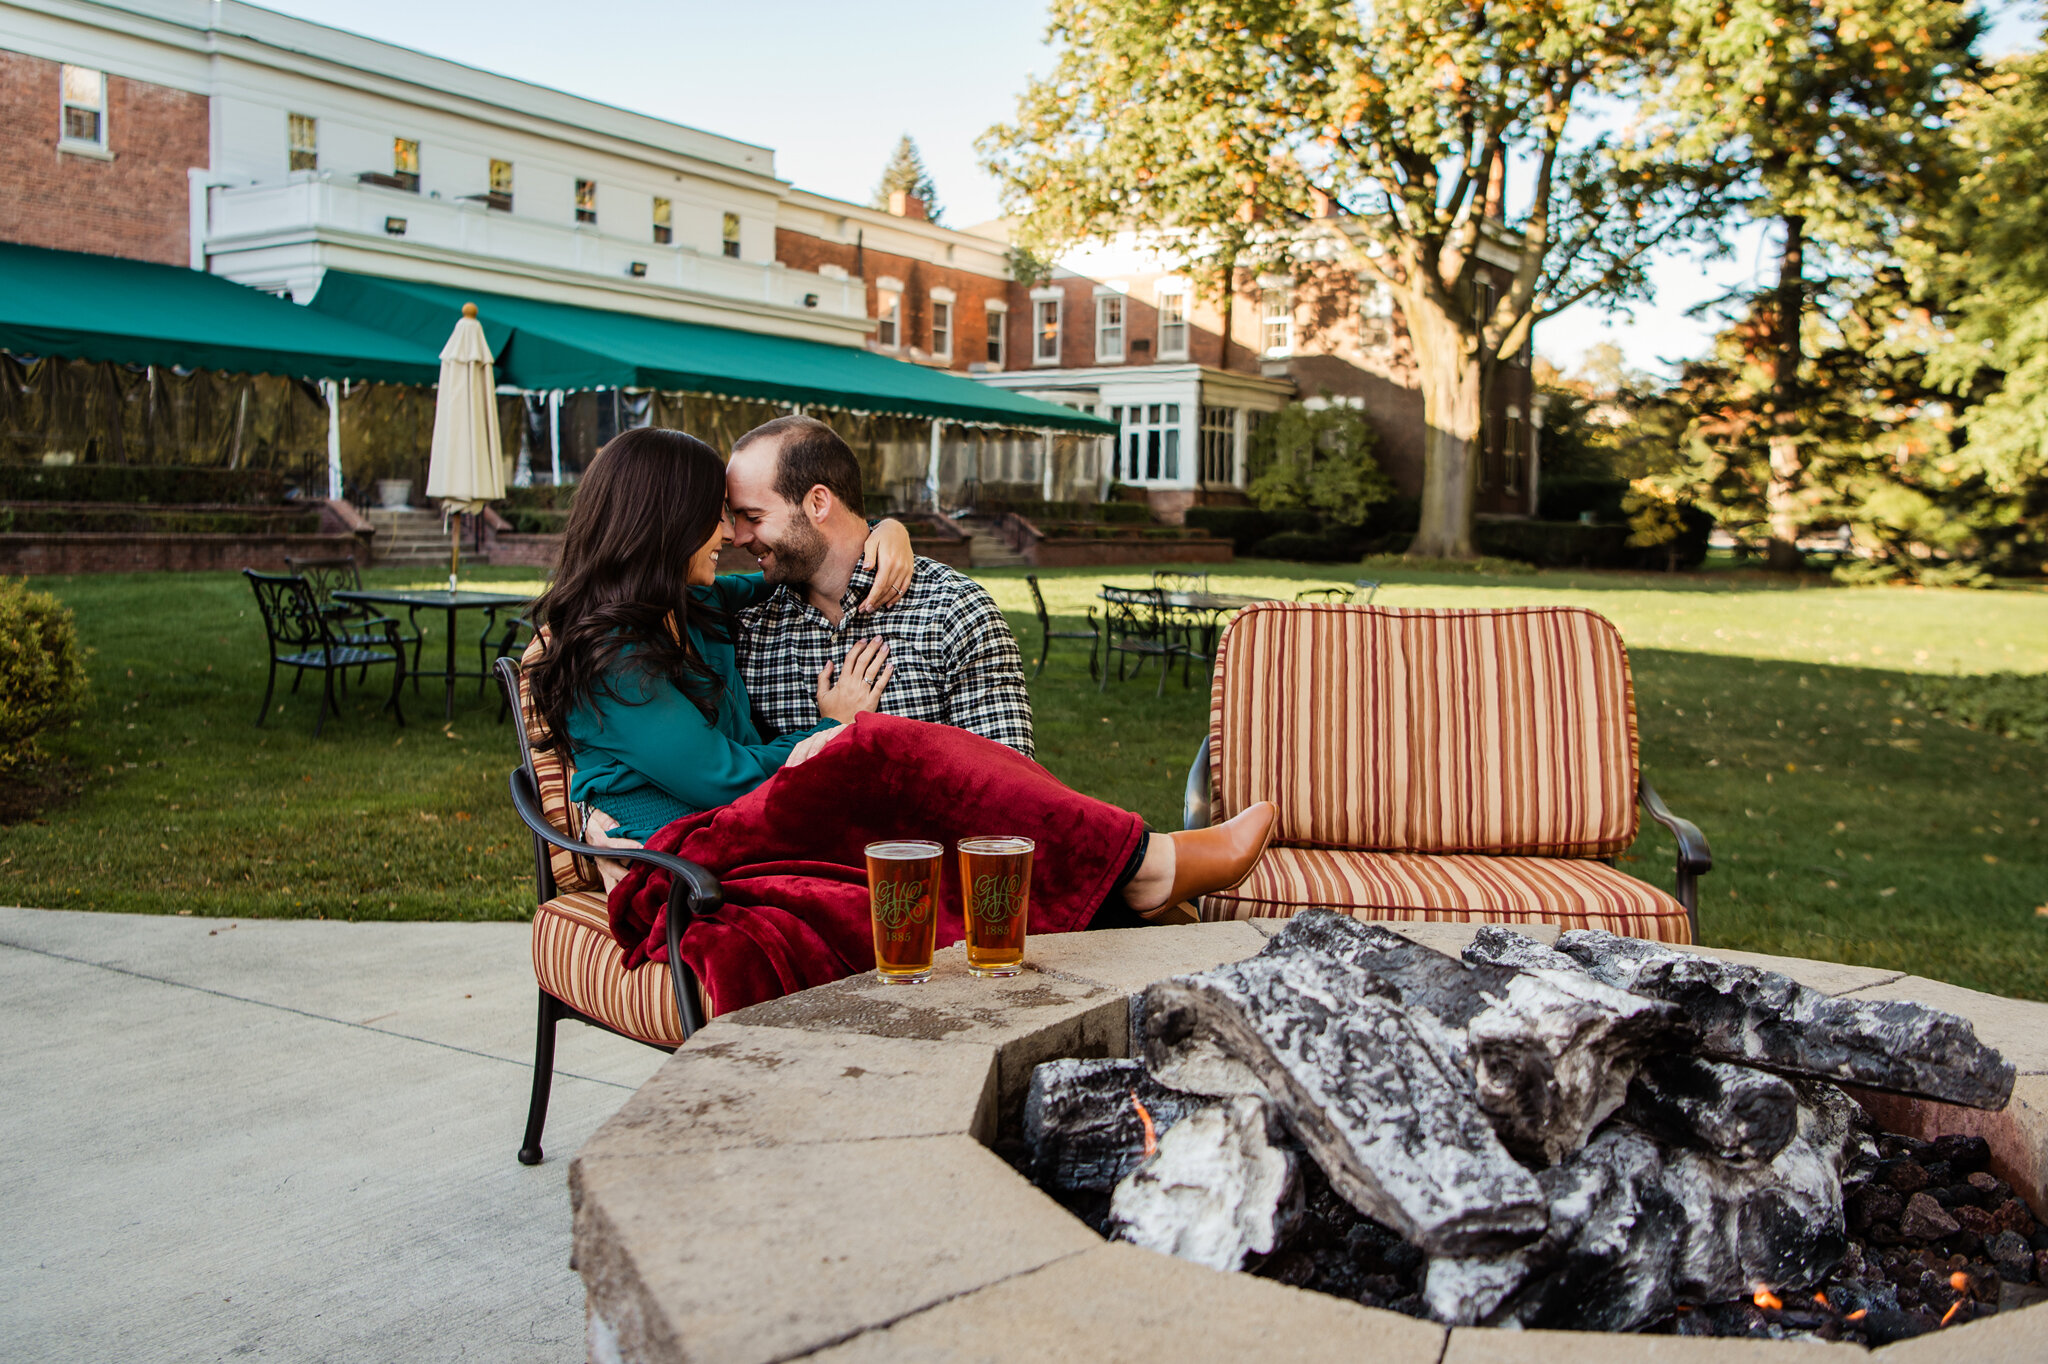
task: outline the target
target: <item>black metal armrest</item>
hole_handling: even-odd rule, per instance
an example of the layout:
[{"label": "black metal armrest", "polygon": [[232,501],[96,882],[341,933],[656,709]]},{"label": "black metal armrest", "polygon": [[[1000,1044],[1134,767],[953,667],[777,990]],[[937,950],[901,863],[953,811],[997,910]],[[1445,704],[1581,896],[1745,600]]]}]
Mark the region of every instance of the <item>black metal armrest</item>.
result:
[{"label": "black metal armrest", "polygon": [[1189,830],[1209,827],[1211,820],[1211,802],[1209,780],[1211,759],[1208,737],[1205,733],[1188,775],[1184,795],[1184,828]]},{"label": "black metal armrest", "polygon": [[663,868],[672,874],[667,907],[667,941],[671,978],[685,1039],[705,1024],[696,996],[696,978],[679,953],[682,930],[697,916],[713,912],[722,905],[722,888],[716,877],[700,865],[680,857],[643,848],[602,848],[562,836],[545,818],[532,777],[523,765],[509,775],[514,809],[534,835],[550,845],[583,857],[645,863]]},{"label": "black metal armrest", "polygon": [[1678,845],[1676,873],[1677,897],[1687,910],[1694,940],[1699,941],[1697,878],[1712,870],[1712,856],[1708,842],[1697,826],[1671,812],[1646,778],[1639,778],[1639,799],[1647,814],[1671,832]]}]

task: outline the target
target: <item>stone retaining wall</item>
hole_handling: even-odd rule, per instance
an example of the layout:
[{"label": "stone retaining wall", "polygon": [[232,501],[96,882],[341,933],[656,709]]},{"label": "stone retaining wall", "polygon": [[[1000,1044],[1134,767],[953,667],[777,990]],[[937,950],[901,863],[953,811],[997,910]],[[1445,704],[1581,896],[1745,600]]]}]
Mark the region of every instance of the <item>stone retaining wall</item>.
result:
[{"label": "stone retaining wall", "polygon": [[352,534],[338,533],[261,535],[72,533],[54,534],[0,534],[0,574],[32,575],[162,571],[285,570],[285,557],[310,558],[356,554],[359,563],[367,561],[365,542]]},{"label": "stone retaining wall", "polygon": [[[577,1266],[586,1285],[592,1361],[1022,1361],[1382,1361],[1386,1364],[1621,1364],[1790,1364],[1827,1357],[1892,1364],[2011,1364],[2048,1359],[2048,1305],[2008,1313],[1871,1352],[1845,1345],[1444,1327],[1242,1274],[1225,1274],[1099,1238],[985,1147],[1002,1113],[1020,1104],[1033,1066],[1055,1056],[1126,1056],[1130,996],[1154,980],[1252,956],[1283,920],[1057,935],[1030,940],[1024,972],[1009,981],[970,978],[959,946],[939,954],[934,980],[921,987],[884,986],[870,973],[720,1018],[685,1045],[578,1154],[570,1170]],[[1994,1147],[1994,1169],[2040,1209],[2048,1205],[2048,1005],[2006,1000],[1890,971],[1693,948],[1780,971],[1830,995],[1917,999],[1965,1015],[2021,1072],[2011,1105],[1997,1115],[1919,1103],[1884,1120],[1908,1132],[1968,1131]],[[1473,936],[1473,925],[1388,924],[1424,945],[1455,955]]]}]

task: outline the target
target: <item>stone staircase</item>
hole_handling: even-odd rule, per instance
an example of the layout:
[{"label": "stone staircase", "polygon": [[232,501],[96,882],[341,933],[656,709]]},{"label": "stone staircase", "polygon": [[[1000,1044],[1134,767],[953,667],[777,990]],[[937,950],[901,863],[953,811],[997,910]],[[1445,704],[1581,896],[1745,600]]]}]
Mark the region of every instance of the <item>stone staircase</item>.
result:
[{"label": "stone staircase", "polygon": [[983,518],[965,517],[955,521],[956,525],[970,536],[972,564],[977,568],[1026,566],[1027,561],[1023,555],[1014,550],[1006,540],[996,533],[991,523]]},{"label": "stone staircase", "polygon": [[449,541],[439,513],[433,510],[372,508],[366,513],[376,530],[374,549],[377,564],[382,565],[446,564],[449,556]]}]

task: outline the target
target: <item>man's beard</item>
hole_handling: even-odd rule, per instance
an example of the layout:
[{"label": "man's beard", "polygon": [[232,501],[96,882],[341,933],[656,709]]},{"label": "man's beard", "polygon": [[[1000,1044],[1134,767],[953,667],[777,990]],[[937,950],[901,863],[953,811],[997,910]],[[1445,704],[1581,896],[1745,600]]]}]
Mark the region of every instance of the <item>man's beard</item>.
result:
[{"label": "man's beard", "polygon": [[828,543],[822,532],[805,520],[794,519],[782,541],[766,544],[772,558],[764,568],[764,581],[771,585],[786,583],[799,586],[808,584],[827,557]]}]

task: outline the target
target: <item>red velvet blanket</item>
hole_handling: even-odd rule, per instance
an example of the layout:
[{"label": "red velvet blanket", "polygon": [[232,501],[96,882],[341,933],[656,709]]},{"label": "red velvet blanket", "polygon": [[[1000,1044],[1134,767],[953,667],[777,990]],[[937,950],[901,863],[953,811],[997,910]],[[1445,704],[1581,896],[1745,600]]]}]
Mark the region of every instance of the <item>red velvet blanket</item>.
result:
[{"label": "red velvet blanket", "polygon": [[[1016,751],[960,729],[869,713],[807,763],[777,773],[756,790],[727,806],[677,820],[647,840],[648,848],[682,856],[709,869],[724,885],[724,907],[688,925],[681,940],[682,955],[706,987],[714,1016],[874,967],[864,846],[888,838],[922,838],[946,845],[936,941],[943,948],[964,936],[955,842],[975,835],[1018,835],[1036,840],[1028,930],[1032,934],[1085,929],[1135,850],[1143,825],[1139,816],[1074,792]],[[609,897],[610,924],[630,967],[666,957],[667,872],[640,863]]]}]

